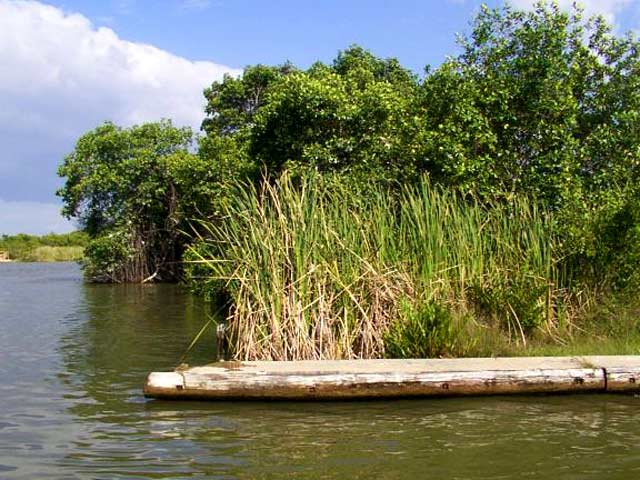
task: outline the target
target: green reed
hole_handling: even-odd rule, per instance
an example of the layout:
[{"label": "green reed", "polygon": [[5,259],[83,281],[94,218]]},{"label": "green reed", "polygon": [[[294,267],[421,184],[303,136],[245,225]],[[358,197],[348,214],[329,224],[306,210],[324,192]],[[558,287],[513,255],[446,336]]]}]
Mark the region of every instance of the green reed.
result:
[{"label": "green reed", "polygon": [[280,359],[376,358],[386,356],[429,356],[459,354],[473,344],[473,334],[484,328],[493,328],[524,343],[532,331],[552,332],[566,308],[568,294],[554,254],[556,250],[549,217],[524,199],[488,205],[454,191],[433,187],[426,178],[417,186],[394,189],[374,185],[365,191],[336,180],[313,176],[295,180],[284,174],[279,180],[259,186],[239,185],[220,222],[204,223],[207,232],[189,252],[200,272],[222,283],[231,300],[228,321],[229,342],[235,359]]}]

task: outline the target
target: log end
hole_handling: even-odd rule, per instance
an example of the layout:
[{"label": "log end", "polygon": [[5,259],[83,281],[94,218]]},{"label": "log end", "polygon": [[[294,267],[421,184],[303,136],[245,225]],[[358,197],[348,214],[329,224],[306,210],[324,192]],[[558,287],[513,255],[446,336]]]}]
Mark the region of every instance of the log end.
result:
[{"label": "log end", "polygon": [[178,372],[151,372],[147,377],[143,389],[145,397],[153,398],[164,397],[162,398],[173,397],[179,397],[184,391],[184,378],[182,374]]}]

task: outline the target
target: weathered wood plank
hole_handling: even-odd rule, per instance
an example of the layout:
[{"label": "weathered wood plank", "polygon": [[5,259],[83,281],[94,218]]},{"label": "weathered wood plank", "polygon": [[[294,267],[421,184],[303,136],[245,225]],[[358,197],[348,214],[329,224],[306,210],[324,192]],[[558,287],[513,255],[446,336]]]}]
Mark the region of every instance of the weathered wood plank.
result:
[{"label": "weathered wood plank", "polygon": [[640,356],[591,356],[585,358],[587,363],[591,365],[595,365],[605,371],[607,391],[612,392],[631,392],[640,391]]},{"label": "weathered wood plank", "polygon": [[[150,374],[145,385],[145,395],[158,398],[259,399],[348,399],[386,397],[440,396],[605,391],[607,383],[618,390],[629,390],[629,372],[640,373],[640,357],[519,357],[515,358],[398,360],[312,361],[290,362],[225,362],[173,372],[155,372]],[[607,370],[598,364],[607,364]]]},{"label": "weathered wood plank", "polygon": [[296,375],[241,373],[237,371],[224,374],[219,372],[203,373],[182,372],[171,378],[171,382],[160,385],[154,383],[153,377],[148,381],[146,392],[149,396],[206,398],[287,399],[342,399],[386,397],[477,395],[519,393],[559,392],[604,390],[604,377],[600,369],[564,369],[560,370],[528,370],[510,371],[397,373],[313,374]]},{"label": "weathered wood plank", "polygon": [[491,357],[487,358],[420,359],[382,359],[360,360],[313,360],[291,361],[271,361],[221,362],[199,367],[192,367],[187,370],[194,372],[200,371],[205,372],[213,368],[223,368],[227,370],[258,370],[271,373],[326,373],[330,372],[341,373],[377,373],[402,371],[407,372],[436,372],[465,371],[544,369],[581,368],[592,368],[589,362],[580,357]]},{"label": "weathered wood plank", "polygon": [[640,391],[640,356],[588,356],[584,357],[532,357],[464,359],[316,361],[284,362],[224,362],[172,372],[152,372],[147,379],[144,390],[146,396],[160,398],[251,399],[356,399],[360,398],[510,394],[521,393],[598,392]]},{"label": "weathered wood plank", "polygon": [[625,391],[629,392],[636,391],[640,391],[640,367],[613,367],[605,369],[606,375],[607,391],[614,392],[621,392]]}]

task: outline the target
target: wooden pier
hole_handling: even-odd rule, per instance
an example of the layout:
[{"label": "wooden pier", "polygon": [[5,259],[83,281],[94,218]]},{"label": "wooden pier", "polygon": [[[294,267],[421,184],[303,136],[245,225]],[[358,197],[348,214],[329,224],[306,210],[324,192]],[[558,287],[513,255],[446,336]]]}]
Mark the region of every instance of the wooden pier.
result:
[{"label": "wooden pier", "polygon": [[586,356],[582,357],[536,357],[387,360],[306,361],[280,362],[224,362],[168,372],[151,372],[144,386],[144,395],[152,398],[225,400],[230,399],[335,400],[402,397],[433,397],[479,395],[588,392],[629,392],[640,391],[640,356]]}]

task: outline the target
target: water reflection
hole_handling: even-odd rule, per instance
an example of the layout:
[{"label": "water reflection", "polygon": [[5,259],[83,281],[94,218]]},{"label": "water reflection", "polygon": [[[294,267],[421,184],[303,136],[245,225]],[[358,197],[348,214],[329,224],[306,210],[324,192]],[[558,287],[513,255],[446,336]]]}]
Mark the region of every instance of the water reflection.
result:
[{"label": "water reflection", "polygon": [[[206,318],[207,307],[175,286],[88,286],[81,283],[76,270],[58,266],[27,269],[10,277],[0,269],[0,321],[7,333],[0,341],[5,377],[0,405],[0,478],[184,478],[196,476],[211,478],[385,478],[463,478],[476,479],[528,477],[555,478],[636,478],[640,472],[640,432],[637,427],[640,398],[618,396],[521,397],[345,403],[218,403],[145,401],[140,391],[147,371],[173,368]],[[210,331],[188,361],[202,364],[214,357],[214,338]]]},{"label": "water reflection", "polygon": [[[110,469],[114,464],[127,465],[126,476],[134,473],[132,468],[140,468],[167,455],[146,440],[154,441],[153,420],[147,416],[141,389],[146,374],[152,370],[172,369],[180,360],[191,340],[207,320],[207,306],[174,285],[116,285],[82,285],[83,303],[69,316],[70,328],[60,340],[59,350],[65,364],[58,376],[67,388],[64,397],[70,404],[67,410],[83,428],[75,441],[74,451],[65,457],[63,464],[77,468],[91,466],[91,471],[114,474]],[[189,355],[188,361],[203,363],[213,358],[215,342],[211,333],[205,333],[200,342]]]},{"label": "water reflection", "polygon": [[[200,453],[215,445],[230,448],[231,458],[247,461],[240,472],[250,478],[275,478],[287,475],[296,478],[407,478],[509,478],[519,473],[557,478],[600,478],[617,472],[627,474],[640,466],[637,448],[638,434],[629,430],[634,420],[628,418],[620,425],[621,416],[627,416],[634,401],[627,397],[591,397],[473,399],[329,404],[192,404],[188,410],[165,410],[174,404],[154,402],[148,407],[161,415],[162,430],[156,432],[167,438],[192,442]],[[217,450],[214,455],[200,457],[201,461],[216,460]],[[618,422],[611,425],[611,409]]]}]

